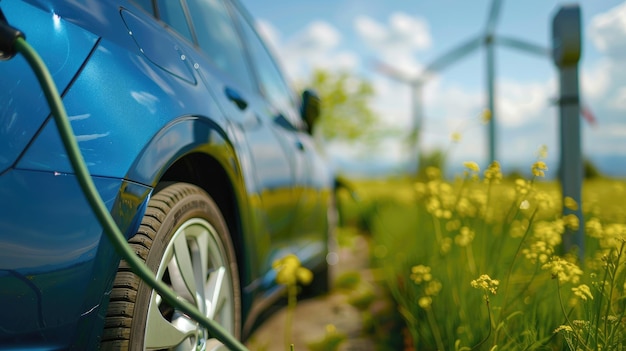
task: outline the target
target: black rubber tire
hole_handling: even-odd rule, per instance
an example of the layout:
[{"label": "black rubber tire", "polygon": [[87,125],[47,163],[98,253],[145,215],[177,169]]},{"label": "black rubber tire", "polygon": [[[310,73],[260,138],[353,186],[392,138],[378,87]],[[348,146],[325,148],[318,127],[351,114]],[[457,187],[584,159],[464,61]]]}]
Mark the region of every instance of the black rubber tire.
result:
[{"label": "black rubber tire", "polygon": [[[163,260],[168,246],[172,241],[174,233],[191,220],[199,219],[208,222],[214,230],[212,243],[219,247],[226,268],[231,278],[232,320],[227,329],[231,329],[235,337],[240,338],[241,328],[241,297],[240,284],[234,250],[227,227],[218,207],[208,194],[198,187],[187,183],[175,183],[162,189],[150,199],[146,212],[138,231],[129,241],[130,246],[155,274]],[[144,341],[150,301],[153,291],[131,271],[127,263],[123,259],[120,263],[111,294],[101,344],[102,350],[144,350]],[[162,280],[169,285],[165,272]]]}]

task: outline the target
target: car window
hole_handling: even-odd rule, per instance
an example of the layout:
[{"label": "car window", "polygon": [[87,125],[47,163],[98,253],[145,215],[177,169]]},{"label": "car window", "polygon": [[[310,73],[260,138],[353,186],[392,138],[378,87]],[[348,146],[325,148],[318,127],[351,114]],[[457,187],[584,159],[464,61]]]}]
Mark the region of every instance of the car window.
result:
[{"label": "car window", "polygon": [[[295,106],[292,92],[285,80],[275,60],[249,21],[238,11],[236,11],[250,54],[254,63],[255,72],[260,85],[261,91],[273,106],[280,111],[287,111]],[[290,114],[285,114],[284,118],[287,118],[292,125],[298,126],[300,122],[297,117]]]},{"label": "car window", "polygon": [[230,75],[239,82],[245,85],[247,89],[252,89],[253,85],[249,67],[245,57],[246,53],[243,47],[241,39],[236,30],[231,16],[222,0],[187,0],[187,4],[197,39],[197,43],[201,50],[205,52],[210,60],[218,67]]},{"label": "car window", "polygon": [[184,10],[180,1],[172,0],[159,0],[158,3],[159,16],[161,20],[167,24],[180,34],[191,42],[193,42],[193,36],[190,30]]}]

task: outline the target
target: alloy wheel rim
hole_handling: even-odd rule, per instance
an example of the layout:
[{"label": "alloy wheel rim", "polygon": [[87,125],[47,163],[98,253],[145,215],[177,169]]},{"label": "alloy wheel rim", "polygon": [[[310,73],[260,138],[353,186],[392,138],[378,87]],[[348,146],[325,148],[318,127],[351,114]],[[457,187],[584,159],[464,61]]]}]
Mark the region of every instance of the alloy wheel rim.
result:
[{"label": "alloy wheel rim", "polygon": [[[214,227],[204,219],[194,218],[184,222],[174,234],[163,254],[156,276],[172,288],[178,296],[197,307],[205,316],[216,321],[229,333],[234,333],[234,323],[233,278],[228,267],[226,252]],[[148,311],[144,342],[145,349],[202,350],[212,350],[220,348],[221,344],[214,339],[196,322],[181,312],[168,305],[154,290],[151,295]]]}]

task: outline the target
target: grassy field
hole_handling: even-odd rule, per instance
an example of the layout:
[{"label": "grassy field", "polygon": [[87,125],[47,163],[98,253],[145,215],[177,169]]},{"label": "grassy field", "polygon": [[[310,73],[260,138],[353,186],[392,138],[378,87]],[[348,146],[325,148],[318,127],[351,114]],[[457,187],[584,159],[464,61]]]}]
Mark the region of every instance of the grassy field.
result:
[{"label": "grassy field", "polygon": [[[623,251],[626,234],[626,182],[601,178],[584,182],[582,204],[561,196],[558,182],[542,180],[542,163],[533,164],[533,179],[503,179],[497,164],[481,172],[475,164],[468,163],[466,173],[453,181],[442,179],[436,169],[429,169],[426,179],[415,181],[406,179],[352,182],[354,199],[346,192],[339,193],[344,226],[353,226],[372,235],[372,260],[381,273],[407,326],[414,350],[626,350],[625,280]],[[585,234],[584,247],[563,248],[563,239],[578,228],[582,228]],[[563,209],[576,210],[580,205],[582,218],[572,215],[563,216]]]}]

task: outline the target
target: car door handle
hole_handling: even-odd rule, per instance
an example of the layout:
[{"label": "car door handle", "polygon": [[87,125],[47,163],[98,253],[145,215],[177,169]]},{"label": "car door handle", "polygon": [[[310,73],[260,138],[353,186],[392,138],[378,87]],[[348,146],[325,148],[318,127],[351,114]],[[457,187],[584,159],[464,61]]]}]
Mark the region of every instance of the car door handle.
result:
[{"label": "car door handle", "polygon": [[233,89],[229,87],[226,87],[224,91],[227,98],[230,100],[242,111],[246,109],[248,105],[247,101],[242,97],[240,93]]}]

